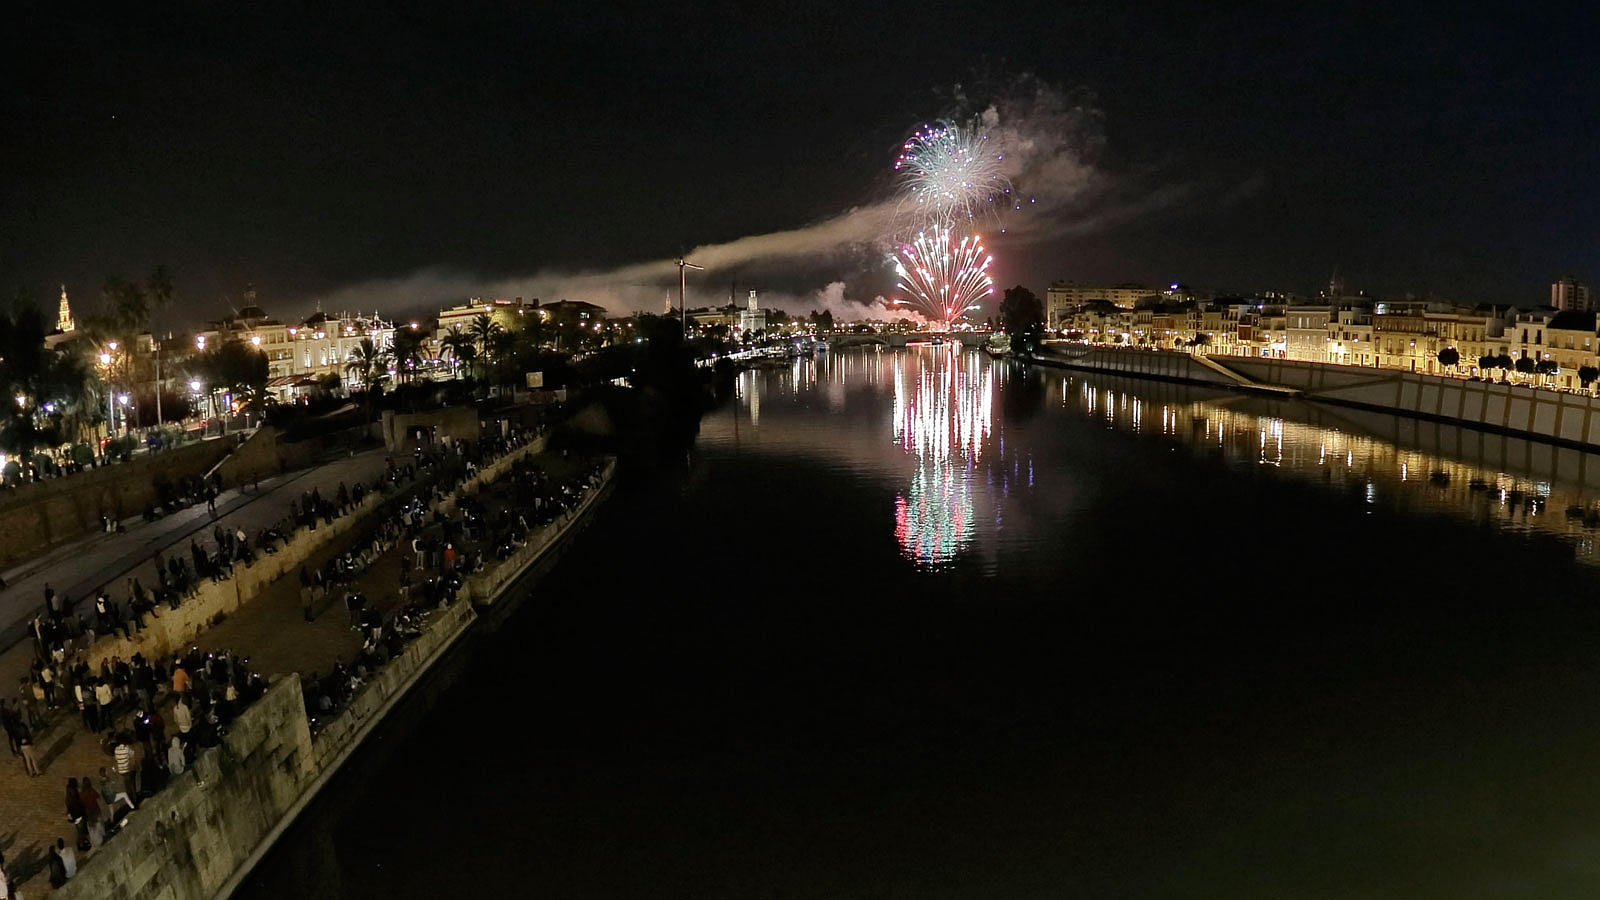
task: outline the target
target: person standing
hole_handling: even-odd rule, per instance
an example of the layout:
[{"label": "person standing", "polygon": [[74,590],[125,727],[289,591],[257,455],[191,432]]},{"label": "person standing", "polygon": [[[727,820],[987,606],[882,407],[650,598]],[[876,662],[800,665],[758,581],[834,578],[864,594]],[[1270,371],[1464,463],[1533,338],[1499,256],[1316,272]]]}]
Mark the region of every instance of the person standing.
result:
[{"label": "person standing", "polygon": [[65,876],[69,880],[76,875],[77,869],[77,865],[74,848],[65,845],[63,841],[58,838],[57,847],[57,852],[63,862],[65,870]]},{"label": "person standing", "polygon": [[170,775],[175,778],[183,773],[186,768],[186,756],[179,737],[174,734],[166,751],[167,765]]},{"label": "person standing", "polygon": [[194,718],[190,713],[188,699],[181,694],[178,697],[178,704],[172,708],[172,724],[178,726],[178,735],[173,736],[175,741],[180,734],[187,741],[190,729],[194,728]]},{"label": "person standing", "polygon": [[67,879],[64,861],[59,854],[57,846],[50,846],[47,862],[49,883],[52,889],[58,889],[65,885]]},{"label": "person standing", "polygon": [[82,802],[81,791],[76,777],[67,779],[65,795],[65,808],[67,817],[77,831],[77,846],[87,846],[88,842],[87,821],[87,814]]},{"label": "person standing", "polygon": [[136,808],[136,800],[138,793],[137,770],[135,764],[135,751],[125,732],[119,738],[113,753],[114,767],[117,774],[121,777],[124,788],[124,796],[128,797],[130,808]]},{"label": "person standing", "polygon": [[19,735],[18,741],[27,774],[31,776],[39,776],[43,774],[36,757],[31,730],[24,725]]},{"label": "person standing", "polygon": [[104,833],[108,812],[92,779],[85,775],[80,782],[80,800],[83,806],[91,849],[98,848],[104,841]]}]

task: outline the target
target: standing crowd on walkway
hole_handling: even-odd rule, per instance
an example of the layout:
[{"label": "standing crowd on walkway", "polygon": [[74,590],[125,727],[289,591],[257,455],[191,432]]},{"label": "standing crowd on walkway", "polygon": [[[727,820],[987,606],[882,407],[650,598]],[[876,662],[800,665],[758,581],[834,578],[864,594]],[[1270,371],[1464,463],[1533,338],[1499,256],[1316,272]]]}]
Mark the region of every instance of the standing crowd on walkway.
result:
[{"label": "standing crowd on walkway", "polygon": [[[169,657],[151,657],[137,648],[141,633],[165,612],[194,597],[204,579],[227,581],[237,564],[251,565],[260,554],[277,552],[299,532],[325,526],[358,509],[371,492],[393,493],[411,481],[416,490],[355,536],[346,549],[298,570],[304,596],[342,597],[350,624],[362,637],[355,657],[305,681],[308,711],[321,722],[422,631],[425,614],[455,601],[467,576],[481,564],[485,551],[501,539],[521,545],[532,522],[544,521],[573,494],[560,484],[538,494],[537,513],[512,517],[501,511],[487,514],[481,503],[463,494],[451,515],[444,514],[442,501],[482,469],[536,437],[538,430],[514,430],[475,442],[447,440],[415,449],[410,458],[392,459],[373,484],[340,485],[326,494],[313,487],[291,503],[289,516],[253,537],[217,522],[206,539],[192,539],[187,550],[154,555],[155,584],[147,589],[140,577],[126,577],[116,595],[107,583],[91,593],[92,603],[77,603],[46,585],[42,612],[30,623],[34,658],[15,699],[0,698],[0,720],[11,750],[29,776],[44,776],[48,762],[35,744],[51,728],[81,726],[98,741],[106,757],[98,772],[74,773],[66,783],[66,813],[75,833],[50,848],[44,861],[54,886],[71,877],[81,859],[115,833],[143,801],[193,765],[198,752],[218,744],[230,723],[266,690],[266,682],[242,654],[194,650]],[[366,601],[355,581],[383,556],[400,547],[404,555],[397,602],[386,614]],[[133,654],[91,657],[97,638],[131,638]],[[511,479],[538,484],[534,469],[521,462],[511,469]],[[8,884],[4,859],[0,855],[0,884]]]}]

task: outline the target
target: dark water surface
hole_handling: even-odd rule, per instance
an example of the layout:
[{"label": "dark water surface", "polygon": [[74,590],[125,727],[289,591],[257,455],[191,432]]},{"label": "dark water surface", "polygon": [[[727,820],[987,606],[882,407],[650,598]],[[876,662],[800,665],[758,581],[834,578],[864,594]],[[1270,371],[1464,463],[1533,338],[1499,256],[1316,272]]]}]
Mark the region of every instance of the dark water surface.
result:
[{"label": "dark water surface", "polygon": [[687,479],[628,489],[504,629],[476,644],[453,686],[359,755],[238,896],[421,897],[1415,898],[1600,896],[1600,627],[1595,586],[1594,458],[1474,433],[1181,386],[1020,368],[949,348],[849,352],[741,377],[738,401],[706,418]]}]

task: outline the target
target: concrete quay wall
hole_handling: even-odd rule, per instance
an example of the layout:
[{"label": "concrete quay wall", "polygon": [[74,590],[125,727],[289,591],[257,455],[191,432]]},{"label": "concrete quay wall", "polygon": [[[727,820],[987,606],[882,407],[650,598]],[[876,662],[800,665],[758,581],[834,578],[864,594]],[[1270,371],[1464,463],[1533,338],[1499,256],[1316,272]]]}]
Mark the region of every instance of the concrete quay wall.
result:
[{"label": "concrete quay wall", "polygon": [[1523,386],[1400,371],[1309,362],[1229,356],[1207,356],[1206,362],[1240,376],[1237,380],[1229,379],[1187,353],[1078,346],[1051,346],[1040,354],[1040,362],[1122,375],[1173,380],[1249,390],[1253,385],[1277,391],[1293,390],[1304,399],[1480,428],[1502,433],[1585,448],[1600,447],[1600,398]]},{"label": "concrete quay wall", "polygon": [[157,500],[157,481],[175,483],[188,476],[203,476],[235,447],[237,441],[232,437],[198,442],[60,478],[20,485],[0,493],[0,567],[8,566],[62,541],[75,538],[101,527],[101,515],[121,519],[142,512]]},{"label": "concrete quay wall", "polygon": [[[125,829],[83,864],[77,876],[51,896],[69,900],[212,900],[229,896],[307,805],[415,685],[481,620],[464,587],[456,603],[429,616],[421,634],[368,681],[341,712],[313,735],[297,675],[276,676],[264,698],[243,711],[218,748],[203,751],[192,768],[141,806]],[[527,548],[538,547],[538,552],[509,559],[486,573],[502,591],[588,520],[610,489],[616,463],[607,463],[605,479],[573,513],[532,535]],[[544,444],[541,439],[478,473],[478,483],[510,468],[511,461]]]},{"label": "concrete quay wall", "polygon": [[276,678],[265,695],[238,717],[219,747],[201,752],[194,765],[136,811],[114,842],[90,858],[71,881],[51,895],[65,900],[115,898],[212,898],[295,802],[318,769],[298,678],[288,676]]},{"label": "concrete quay wall", "polygon": [[1191,354],[1171,351],[1121,349],[1088,345],[1049,345],[1038,353],[1041,362],[1116,374],[1212,385],[1231,388],[1238,387],[1240,382],[1196,360]]},{"label": "concrete quay wall", "polygon": [[[130,658],[137,652],[151,658],[176,653],[194,644],[199,633],[216,621],[218,616],[229,614],[257,596],[278,578],[292,574],[315,554],[365,526],[370,515],[394,496],[372,491],[353,510],[329,524],[319,524],[315,530],[298,530],[286,545],[273,554],[259,554],[251,565],[235,564],[231,579],[219,582],[202,581],[194,597],[184,600],[176,610],[161,605],[155,617],[147,617],[145,630],[129,637],[108,637],[95,641],[85,653],[92,662],[115,656]],[[547,439],[542,436],[494,461],[460,486],[440,503],[448,512],[453,511],[456,498],[461,492],[475,492],[481,484],[498,479],[516,460],[541,452]]]}]

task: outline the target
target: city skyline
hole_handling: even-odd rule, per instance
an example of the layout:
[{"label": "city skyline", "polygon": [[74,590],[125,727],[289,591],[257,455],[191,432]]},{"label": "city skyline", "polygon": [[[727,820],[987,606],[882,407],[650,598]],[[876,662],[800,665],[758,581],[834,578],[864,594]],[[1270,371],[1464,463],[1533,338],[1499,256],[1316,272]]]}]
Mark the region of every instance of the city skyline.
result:
[{"label": "city skyline", "polygon": [[[0,287],[50,305],[60,284],[89,302],[104,278],[169,264],[178,277],[178,318],[216,317],[223,297],[254,283],[275,311],[372,307],[379,296],[400,313],[483,294],[585,299],[651,309],[676,279],[661,263],[694,248],[735,247],[840,221],[889,198],[894,152],[915,128],[935,118],[978,113],[1041,84],[1063,105],[1044,132],[1069,141],[1075,181],[1043,181],[1053,224],[1016,237],[989,233],[997,285],[1178,280],[1222,291],[1287,290],[1310,294],[1334,272],[1377,295],[1426,294],[1462,301],[1536,305],[1560,276],[1595,277],[1593,209],[1600,183],[1588,162],[1592,124],[1562,112],[1591,105],[1584,23],[1409,11],[1377,22],[1320,11],[1224,14],[1018,4],[988,16],[941,13],[870,22],[828,5],[798,13],[686,11],[671,23],[596,15],[416,15],[380,22],[334,11],[307,23],[286,13],[27,11],[10,37],[16,74],[4,92],[8,120],[28,124],[8,145]],[[689,291],[707,302],[757,286],[785,307],[875,298],[893,288],[880,248],[850,236],[811,255],[744,258],[713,268]]]}]

